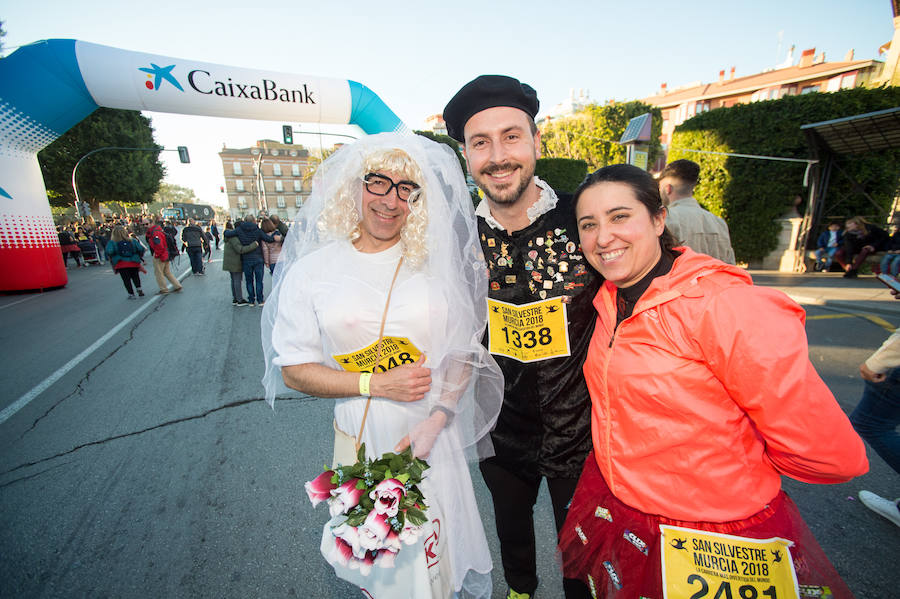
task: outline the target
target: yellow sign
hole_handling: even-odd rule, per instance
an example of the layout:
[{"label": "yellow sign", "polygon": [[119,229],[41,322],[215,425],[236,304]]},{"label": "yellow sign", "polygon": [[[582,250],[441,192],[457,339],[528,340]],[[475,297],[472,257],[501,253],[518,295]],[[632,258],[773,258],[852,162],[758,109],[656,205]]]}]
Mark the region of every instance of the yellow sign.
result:
[{"label": "yellow sign", "polygon": [[[421,351],[406,337],[383,337],[382,342],[381,357],[376,372],[384,372],[402,364],[412,364],[420,357]],[[352,372],[373,372],[373,368],[376,358],[378,341],[365,347],[346,354],[332,356],[344,370]]]},{"label": "yellow sign", "polygon": [[638,167],[643,170],[647,170],[649,154],[647,151],[634,150],[633,155],[633,165]]},{"label": "yellow sign", "polygon": [[688,597],[713,599],[728,597],[754,599],[786,599],[799,597],[799,588],[790,551],[791,541],[781,538],[753,539],[660,524],[662,573],[665,599],[679,599]]},{"label": "yellow sign", "polygon": [[489,353],[506,356],[522,362],[530,362],[570,355],[567,322],[567,312],[561,296],[540,301],[519,305],[488,299]]}]

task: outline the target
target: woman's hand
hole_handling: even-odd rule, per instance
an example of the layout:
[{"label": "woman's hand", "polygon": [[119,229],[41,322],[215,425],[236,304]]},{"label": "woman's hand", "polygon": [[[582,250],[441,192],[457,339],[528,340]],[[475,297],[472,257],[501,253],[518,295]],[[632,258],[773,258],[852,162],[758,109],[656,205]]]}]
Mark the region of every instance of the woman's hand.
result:
[{"label": "woman's hand", "polygon": [[420,423],[394,447],[394,453],[400,453],[412,444],[413,450],[413,456],[417,458],[427,458],[438,436],[445,426],[447,419],[447,415],[441,411],[435,411],[431,416]]},{"label": "woman's hand", "polygon": [[426,357],[423,353],[413,364],[406,364],[391,369],[383,373],[375,373],[370,380],[370,391],[372,396],[382,397],[401,402],[410,402],[422,400],[431,387],[431,369],[423,366]]}]

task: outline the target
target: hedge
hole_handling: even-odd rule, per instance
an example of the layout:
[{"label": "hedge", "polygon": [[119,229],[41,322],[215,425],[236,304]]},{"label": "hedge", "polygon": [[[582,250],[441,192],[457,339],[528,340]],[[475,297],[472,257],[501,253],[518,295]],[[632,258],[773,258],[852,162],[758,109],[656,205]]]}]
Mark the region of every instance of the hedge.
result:
[{"label": "hedge", "polygon": [[[735,254],[739,261],[760,260],[776,248],[779,225],[775,220],[788,212],[796,195],[806,198],[809,192],[803,185],[805,164],[732,157],[683,151],[688,149],[807,159],[812,157],[811,151],[800,126],[900,106],[900,88],[887,87],[875,89],[856,88],[830,93],[815,93],[713,110],[693,117],[675,129],[667,160],[686,158],[701,164],[701,176],[694,195],[702,205],[728,222]],[[853,190],[850,180],[834,169],[824,207],[823,215],[843,218],[855,215],[888,214],[898,186],[899,149],[838,157],[840,167],[865,187],[878,206]]]},{"label": "hedge", "polygon": [[558,158],[543,158],[536,160],[535,175],[542,179],[558,192],[573,193],[586,176],[588,171],[588,165],[586,161],[578,159]]}]

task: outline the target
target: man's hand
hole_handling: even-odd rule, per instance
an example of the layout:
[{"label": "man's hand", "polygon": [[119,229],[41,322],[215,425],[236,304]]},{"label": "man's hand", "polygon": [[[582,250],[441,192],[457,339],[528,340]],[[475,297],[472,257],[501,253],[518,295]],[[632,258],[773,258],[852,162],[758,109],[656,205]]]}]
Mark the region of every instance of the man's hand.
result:
[{"label": "man's hand", "polygon": [[412,444],[413,448],[413,456],[417,458],[427,458],[438,436],[446,424],[447,416],[444,412],[439,411],[435,411],[430,417],[420,423],[405,437],[394,447],[394,453],[400,453]]},{"label": "man's hand", "polygon": [[426,357],[423,353],[415,363],[402,365],[391,369],[383,373],[375,373],[370,380],[370,391],[372,396],[383,397],[396,401],[405,402],[420,401],[430,389],[431,381],[431,369],[423,366]]},{"label": "man's hand", "polygon": [[883,381],[887,378],[885,373],[876,373],[872,371],[864,363],[859,366],[860,373],[863,379],[874,383],[878,383]]}]

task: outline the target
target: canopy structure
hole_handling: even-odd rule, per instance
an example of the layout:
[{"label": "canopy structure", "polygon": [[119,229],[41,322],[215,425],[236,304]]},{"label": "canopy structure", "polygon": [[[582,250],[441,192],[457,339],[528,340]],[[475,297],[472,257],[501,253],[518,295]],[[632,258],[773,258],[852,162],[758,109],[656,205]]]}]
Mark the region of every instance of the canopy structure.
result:
[{"label": "canopy structure", "polygon": [[[804,258],[811,236],[822,217],[824,202],[835,167],[848,177],[847,173],[841,170],[837,159],[841,156],[900,149],[900,107],[888,109],[832,120],[802,125],[801,128],[811,149],[813,156],[818,162],[816,166],[816,176],[811,178],[807,208],[797,241],[795,270],[803,270],[805,265]],[[865,191],[863,186],[854,181],[854,187],[871,200],[874,207],[878,206]]]},{"label": "canopy structure", "polygon": [[0,61],[0,292],[52,288],[66,285],[67,277],[36,153],[99,107],[288,122],[310,122],[354,124],[367,134],[408,129],[399,118],[367,87],[354,81],[249,69],[130,51],[69,39],[50,39],[24,46]]}]

